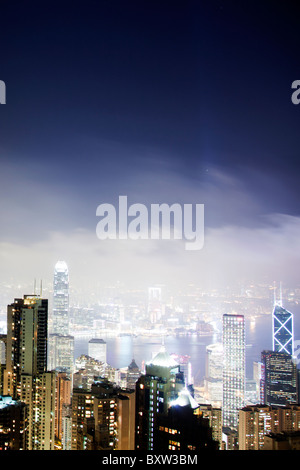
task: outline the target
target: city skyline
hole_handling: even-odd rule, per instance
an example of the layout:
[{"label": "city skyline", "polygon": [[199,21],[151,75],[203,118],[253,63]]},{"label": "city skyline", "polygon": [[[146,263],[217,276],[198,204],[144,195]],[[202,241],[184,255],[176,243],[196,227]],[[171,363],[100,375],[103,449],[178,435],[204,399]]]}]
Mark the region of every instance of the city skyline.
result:
[{"label": "city skyline", "polygon": [[[300,247],[299,126],[300,122],[299,5],[292,2],[213,0],[160,1],[100,0],[46,2],[21,0],[0,5],[0,202],[0,448],[79,450],[198,450],[205,447],[228,449],[245,448],[281,447],[272,434],[265,440],[265,432],[300,432],[300,379],[298,351],[300,340]],[[284,445],[298,447],[297,436],[287,436]],[[261,413],[256,426],[248,426]]]}]

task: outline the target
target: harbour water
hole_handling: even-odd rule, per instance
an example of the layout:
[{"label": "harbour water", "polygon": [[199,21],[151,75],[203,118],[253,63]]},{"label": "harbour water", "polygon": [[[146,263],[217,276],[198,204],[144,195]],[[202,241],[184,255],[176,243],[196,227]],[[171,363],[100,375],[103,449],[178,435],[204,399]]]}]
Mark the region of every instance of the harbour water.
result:
[{"label": "harbour water", "polygon": [[[112,367],[119,368],[128,366],[131,362],[133,358],[141,369],[143,361],[147,362],[158,352],[162,344],[162,338],[155,336],[120,336],[118,337],[103,337],[107,344],[107,361]],[[209,336],[200,336],[192,334],[187,336],[168,336],[164,337],[164,342],[166,349],[170,354],[173,353],[180,355],[189,355],[192,367],[192,374],[196,385],[201,383],[205,374],[205,367],[206,347],[221,340],[220,334]],[[253,378],[253,362],[260,360],[262,350],[272,348],[272,315],[264,315],[255,319],[255,321],[246,320],[246,378]],[[75,338],[75,359],[82,354],[88,354],[88,345],[89,337],[84,338]]]}]

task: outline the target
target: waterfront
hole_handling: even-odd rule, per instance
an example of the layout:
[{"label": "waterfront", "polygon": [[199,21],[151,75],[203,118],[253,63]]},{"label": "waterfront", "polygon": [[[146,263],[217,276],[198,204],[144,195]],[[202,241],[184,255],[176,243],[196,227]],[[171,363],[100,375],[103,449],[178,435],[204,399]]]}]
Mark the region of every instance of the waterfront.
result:
[{"label": "waterfront", "polygon": [[[186,355],[190,356],[190,360],[192,367],[192,374],[194,378],[195,385],[199,385],[203,379],[205,372],[205,364],[206,346],[221,341],[221,333],[210,336],[199,336],[195,334],[184,336],[167,336],[163,339],[158,336],[129,336],[103,337],[107,344],[107,362],[113,367],[118,368],[127,367],[134,358],[137,364],[141,369],[143,361],[147,362],[158,352],[161,347],[163,340],[167,351],[171,354]],[[262,349],[272,349],[272,319],[271,315],[262,315],[254,321],[246,320],[246,378],[252,378],[253,370],[253,362],[259,361]],[[83,338],[75,338],[75,349],[74,354],[75,358],[88,353],[88,342],[90,338],[87,337]]]}]

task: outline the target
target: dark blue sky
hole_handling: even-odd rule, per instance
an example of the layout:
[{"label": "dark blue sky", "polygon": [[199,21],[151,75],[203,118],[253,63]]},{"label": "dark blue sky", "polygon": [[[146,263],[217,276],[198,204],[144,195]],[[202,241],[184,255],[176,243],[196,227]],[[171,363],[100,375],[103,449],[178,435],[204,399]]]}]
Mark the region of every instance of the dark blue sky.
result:
[{"label": "dark blue sky", "polygon": [[299,217],[299,140],[300,108],[291,103],[291,83],[300,77],[300,50],[299,9],[294,2],[209,0],[195,1],[64,1],[40,2],[11,0],[1,2],[0,59],[0,79],[5,81],[7,89],[7,104],[0,107],[0,218],[1,226],[0,239],[4,242],[25,243],[47,239],[50,232],[68,232],[76,229],[95,230],[95,209],[101,202],[113,202],[121,194],[126,194],[134,202],[197,202],[206,204],[206,222],[208,227],[236,226],[250,228],[273,226],[272,214]]}]

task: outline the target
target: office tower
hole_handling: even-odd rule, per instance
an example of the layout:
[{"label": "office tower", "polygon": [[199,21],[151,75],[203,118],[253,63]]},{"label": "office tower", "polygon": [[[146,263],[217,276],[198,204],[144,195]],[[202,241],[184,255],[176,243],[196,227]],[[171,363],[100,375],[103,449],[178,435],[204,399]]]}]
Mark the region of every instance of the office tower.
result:
[{"label": "office tower", "polygon": [[257,361],[256,360],[253,364],[253,380],[255,381],[256,387],[256,403],[263,403],[264,400],[262,400],[261,393],[261,389],[262,369],[262,363]]},{"label": "office tower", "polygon": [[212,430],[209,424],[209,419],[205,418],[199,409],[199,405],[191,395],[186,387],[179,394],[178,398],[171,402],[166,414],[158,414],[157,419],[157,427],[154,432],[155,434],[155,452],[161,453],[165,453],[171,450],[185,453],[191,451],[197,452],[203,450],[218,450],[218,443],[212,439]]},{"label": "office tower", "polygon": [[67,264],[63,261],[58,261],[55,266],[54,273],[53,296],[53,306],[52,325],[52,329],[51,333],[61,335],[69,335],[69,276]]},{"label": "office tower", "polygon": [[19,400],[15,400],[8,396],[0,396],[0,450],[26,450],[26,440],[27,418],[27,412],[28,414],[27,406]]},{"label": "office tower", "polygon": [[107,345],[106,343],[103,339],[93,338],[89,340],[88,345],[88,355],[92,358],[104,363],[104,365],[107,361]]},{"label": "office tower", "polygon": [[54,370],[68,373],[70,378],[74,370],[74,337],[69,335],[65,335],[51,334],[48,339],[48,370]]},{"label": "office tower", "polygon": [[243,315],[229,314],[223,314],[223,349],[224,353],[223,376],[223,426],[230,428],[237,431],[239,410],[244,406],[245,390],[245,324]]},{"label": "office tower", "polygon": [[4,394],[23,401],[28,407],[28,427],[26,449],[31,450],[50,450],[54,448],[54,422],[55,400],[55,375],[47,370],[47,335],[48,313],[48,301],[35,295],[25,295],[23,299],[15,299],[14,303],[7,307],[7,334],[6,367],[4,374]]},{"label": "office tower", "polygon": [[155,450],[154,431],[157,426],[157,418],[158,414],[167,414],[169,405],[171,401],[177,398],[179,391],[184,388],[184,376],[178,364],[166,351],[163,346],[157,355],[150,361],[146,365],[146,373],[139,378],[136,384],[136,449],[144,451]]},{"label": "office tower", "polygon": [[207,402],[217,407],[222,407],[223,391],[223,347],[222,343],[216,343],[207,346],[206,349],[205,378],[204,376],[204,396]]},{"label": "office tower", "polygon": [[254,405],[260,402],[257,399],[257,394],[256,383],[254,379],[245,378],[245,401],[244,405],[246,406],[249,405]]},{"label": "office tower", "polygon": [[72,377],[74,366],[74,337],[69,334],[69,274],[67,264],[63,261],[58,261],[55,266],[54,272],[53,295],[53,304],[52,325],[51,334],[49,335],[48,362],[48,369],[51,370],[63,371],[67,373]]},{"label": "office tower", "polygon": [[273,332],[273,350],[277,352],[284,352],[288,354],[292,355],[294,351],[294,345],[293,322],[293,314],[285,309],[279,304],[275,304],[272,316]]},{"label": "office tower", "polygon": [[287,353],[270,351],[263,351],[261,355],[263,367],[262,370],[262,396],[264,400],[264,404],[271,405],[286,405],[292,403],[296,403],[298,398],[297,389],[297,366],[293,357]]}]

